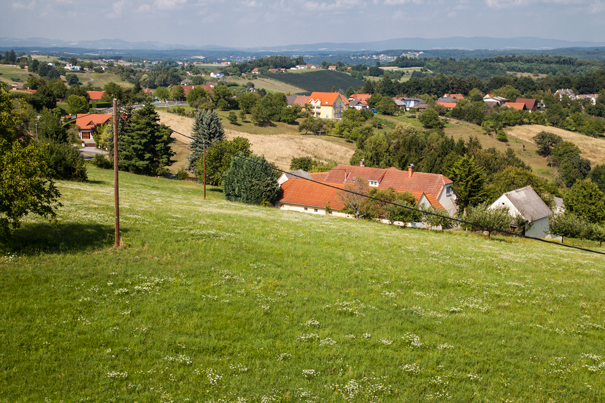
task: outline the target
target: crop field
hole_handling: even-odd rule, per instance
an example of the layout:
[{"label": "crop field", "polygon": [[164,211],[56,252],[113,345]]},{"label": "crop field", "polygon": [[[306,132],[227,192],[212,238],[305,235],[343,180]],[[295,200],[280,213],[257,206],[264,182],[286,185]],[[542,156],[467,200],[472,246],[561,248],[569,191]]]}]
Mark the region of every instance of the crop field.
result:
[{"label": "crop field", "polygon": [[94,87],[104,87],[107,83],[113,82],[117,84],[122,87],[127,88],[133,87],[133,84],[126,82],[121,80],[119,76],[113,73],[105,73],[87,72],[85,73],[77,73],[78,78],[83,85],[89,84]]},{"label": "crop field", "polygon": [[235,78],[229,77],[226,81],[231,81],[236,83],[239,85],[246,85],[247,82],[251,82],[255,84],[255,88],[259,89],[263,88],[268,92],[276,93],[277,92],[287,93],[289,92],[293,95],[299,93],[304,93],[305,90],[289,84],[288,83],[269,78],[263,77],[257,77],[253,75],[251,79],[250,77],[244,78]]},{"label": "crop field", "polygon": [[334,71],[322,70],[296,74],[287,73],[283,74],[268,74],[265,76],[276,80],[281,81],[302,89],[308,92],[318,91],[321,92],[330,92],[333,86],[338,90],[346,91],[350,87],[356,88],[364,85],[364,82],[344,73]]},{"label": "crop field", "polygon": [[123,248],[113,250],[112,171],[89,168],[89,183],[59,182],[63,202],[56,225],[30,218],[9,242],[2,243],[0,263],[0,401],[183,402],[416,402],[420,401],[535,402],[604,401],[605,352],[604,257],[535,242],[399,228],[378,223],[292,212],[223,201],[219,189],[209,188],[209,200],[203,201],[199,184],[120,174]]}]

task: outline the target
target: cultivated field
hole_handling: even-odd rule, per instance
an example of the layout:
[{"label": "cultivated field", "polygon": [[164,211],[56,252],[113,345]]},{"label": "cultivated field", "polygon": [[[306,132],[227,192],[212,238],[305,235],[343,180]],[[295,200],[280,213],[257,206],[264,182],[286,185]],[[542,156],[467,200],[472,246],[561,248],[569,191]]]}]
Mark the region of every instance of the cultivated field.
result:
[{"label": "cultivated field", "polygon": [[533,137],[542,131],[551,132],[563,138],[563,140],[570,141],[577,145],[582,152],[582,157],[589,159],[593,166],[605,163],[605,140],[591,137],[578,133],[572,132],[557,128],[538,125],[526,125],[524,126],[518,126],[504,129],[508,136],[512,136],[526,142],[534,143]]},{"label": "cultivated field", "polygon": [[334,71],[322,70],[317,70],[302,74],[289,74],[291,73],[271,74],[266,75],[269,77],[303,89],[308,92],[318,91],[329,92],[333,86],[338,90],[346,91],[350,87],[356,88],[364,85],[364,82],[344,73]]},{"label": "cultivated field", "polygon": [[[234,130],[226,129],[226,138],[231,139],[238,137],[245,137],[251,142],[253,154],[264,155],[267,160],[274,163],[281,169],[289,169],[292,157],[312,157],[321,161],[348,164],[350,159],[354,152],[355,146],[340,139],[331,138],[327,141],[325,136],[320,136],[293,134],[252,134]],[[164,112],[160,112],[161,123],[166,125],[179,132],[189,135],[191,130],[193,119],[179,116]],[[174,132],[173,136],[183,143],[188,144],[191,140]]]},{"label": "cultivated field", "polygon": [[113,73],[109,72],[105,73],[87,72],[85,73],[78,73],[77,75],[81,83],[85,85],[89,84],[94,87],[104,87],[107,83],[113,82],[117,84],[122,87],[127,88],[133,87],[133,84],[126,82],[121,80],[119,76]]},{"label": "cultivated field", "polygon": [[32,218],[2,250],[0,261],[0,388],[2,401],[179,402],[414,402],[423,401],[596,402],[605,400],[604,268],[602,257],[540,243],[515,240],[491,241],[482,237],[399,228],[371,222],[289,212],[222,201],[220,192],[210,188],[208,201],[202,201],[200,185],[121,173],[121,225],[125,248],[113,251],[113,172],[91,168],[89,183],[59,182],[63,205],[56,226]]},{"label": "cultivated field", "polygon": [[276,80],[270,79],[270,78],[251,76],[254,78],[235,78],[231,77],[227,78],[227,81],[231,81],[236,83],[239,85],[244,85],[249,82],[254,83],[256,89],[260,89],[262,88],[269,92],[278,92],[287,93],[289,92],[294,95],[298,93],[303,93],[306,91],[304,89]]},{"label": "cultivated field", "polygon": [[37,76],[36,74],[32,74],[27,71],[27,68],[22,70],[19,66],[13,65],[0,65],[0,80],[9,84],[17,83],[22,84],[32,75]]}]

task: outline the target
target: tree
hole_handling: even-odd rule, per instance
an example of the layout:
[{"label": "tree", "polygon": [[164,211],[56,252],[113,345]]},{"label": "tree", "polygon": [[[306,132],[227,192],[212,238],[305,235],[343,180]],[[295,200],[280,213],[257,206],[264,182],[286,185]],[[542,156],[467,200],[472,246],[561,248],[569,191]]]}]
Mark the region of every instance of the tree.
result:
[{"label": "tree", "polygon": [[68,85],[72,86],[80,84],[79,83],[79,79],[77,75],[75,74],[66,74],[66,80],[68,84]]},{"label": "tree", "polygon": [[133,173],[153,176],[158,175],[163,175],[165,168],[174,162],[171,158],[175,155],[170,146],[174,140],[171,136],[172,131],[168,128],[158,124],[159,116],[152,104],[147,103],[144,107],[132,113],[128,110],[120,120],[118,133],[119,139],[119,168]]},{"label": "tree", "polygon": [[159,99],[160,100],[165,100],[169,98],[170,96],[170,92],[168,88],[164,87],[157,87],[154,92],[155,97]]},{"label": "tree", "polygon": [[239,107],[240,105],[241,110],[245,111],[245,113],[251,113],[252,109],[258,106],[260,102],[261,98],[258,93],[252,92],[246,92],[246,93],[238,97]]},{"label": "tree", "polygon": [[489,196],[489,200],[493,202],[503,194],[507,192],[529,186],[536,192],[549,207],[552,207],[554,201],[553,196],[560,196],[560,193],[556,185],[536,176],[530,171],[526,169],[517,167],[509,167],[498,173],[495,174],[491,184],[486,189]]},{"label": "tree", "polygon": [[297,113],[295,108],[293,107],[284,106],[281,109],[280,121],[287,124],[294,124],[296,121],[297,117]]},{"label": "tree", "polygon": [[380,87],[380,91],[383,96],[387,97],[391,97],[395,95],[396,93],[395,87],[393,82],[388,74],[386,74],[381,82]]},{"label": "tree", "polygon": [[[225,174],[229,169],[234,155],[240,155],[244,157],[249,157],[252,153],[250,149],[251,145],[248,139],[241,137],[237,137],[232,140],[224,140],[216,142],[207,149],[206,160],[206,180],[208,184],[215,186],[221,186]],[[199,181],[203,181],[203,163],[202,159],[198,159],[196,170]]]},{"label": "tree", "polygon": [[590,225],[584,218],[579,217],[574,214],[564,213],[566,214],[554,214],[549,217],[549,228],[550,234],[561,236],[563,241],[565,237],[572,238],[578,238],[582,239],[585,238],[589,229]]},{"label": "tree", "polygon": [[16,139],[24,135],[20,127],[22,123],[13,109],[13,104],[9,92],[9,88],[5,83],[0,83],[0,138],[0,236],[5,237],[10,235],[15,229],[19,228],[23,217],[29,214],[34,214],[48,218],[54,218],[56,214],[56,208],[60,206],[58,200],[60,194],[54,183],[50,178],[50,172],[45,162],[42,149],[37,142]]},{"label": "tree", "polygon": [[196,111],[191,131],[191,135],[193,139],[189,146],[191,153],[188,157],[188,165],[187,169],[195,173],[196,171],[196,163],[204,151],[204,146],[207,146],[216,142],[224,140],[225,136],[224,129],[219,117],[215,111],[205,110]]},{"label": "tree", "polygon": [[585,219],[591,223],[600,224],[605,222],[605,195],[601,192],[596,184],[589,180],[580,180],[573,185],[569,191],[565,193],[563,198],[567,213],[572,214]]},{"label": "tree", "polygon": [[200,87],[196,87],[188,91],[187,98],[188,105],[194,108],[198,108],[208,97],[208,94],[204,88]]},{"label": "tree", "polygon": [[60,122],[60,113],[58,108],[53,110],[44,108],[38,120],[39,129],[38,130],[38,135],[40,139],[59,143],[69,143],[69,135],[66,129]]},{"label": "tree", "polygon": [[237,124],[237,117],[236,113],[232,111],[232,112],[229,113],[228,117],[227,117],[230,123],[234,125]]},{"label": "tree", "polygon": [[230,168],[226,173],[223,182],[223,189],[226,200],[251,204],[273,203],[277,197],[280,187],[276,179],[273,169],[268,163],[263,156],[250,155],[246,159],[241,156],[232,158]]},{"label": "tree", "polygon": [[58,98],[66,98],[67,88],[61,79],[54,79],[49,81],[48,81],[47,85],[52,92],[55,97]]},{"label": "tree", "polygon": [[508,138],[506,132],[502,131],[504,130],[500,130],[497,132],[496,139],[499,141],[504,142],[508,142]]},{"label": "tree", "polygon": [[386,218],[392,223],[396,221],[403,222],[405,227],[406,223],[415,222],[420,222],[423,216],[421,211],[419,211],[416,198],[409,192],[405,192],[403,193],[398,193],[393,201],[397,205],[389,204],[386,205]]},{"label": "tree", "polygon": [[[489,203],[481,203],[476,206],[468,208],[465,220],[474,224],[480,225],[482,229],[487,230],[490,235],[494,230],[511,231],[511,225],[515,219],[511,216],[508,208],[506,207],[490,208]],[[524,225],[522,218],[518,218],[517,226],[521,230],[523,229]],[[471,229],[473,227],[471,224],[463,224],[463,227]]]},{"label": "tree", "polygon": [[379,113],[386,115],[394,115],[399,109],[397,105],[394,100],[388,97],[384,97],[378,102],[379,103],[375,106]]},{"label": "tree", "polygon": [[110,82],[104,86],[104,92],[110,96],[111,97],[121,101],[123,97],[123,89],[117,84],[113,82]]},{"label": "tree", "polygon": [[67,108],[69,113],[73,115],[80,113],[87,113],[89,109],[89,104],[85,97],[74,95],[70,95],[67,99]]},{"label": "tree", "polygon": [[425,212],[423,216],[423,221],[431,228],[441,227],[441,231],[452,226],[452,220],[447,210],[440,208],[436,208],[430,205],[422,208],[422,210]]},{"label": "tree", "polygon": [[424,128],[429,129],[441,128],[445,127],[445,123],[439,118],[439,114],[433,109],[429,108],[424,112],[420,115],[419,119],[422,124]]},{"label": "tree", "polygon": [[38,60],[36,59],[35,59],[29,64],[28,69],[28,71],[32,73],[37,73],[40,64]]},{"label": "tree", "polygon": [[538,154],[542,156],[546,157],[550,155],[551,151],[558,143],[562,141],[561,137],[555,134],[548,132],[542,131],[532,138],[538,147]]},{"label": "tree", "polygon": [[88,180],[86,167],[84,159],[78,150],[70,144],[66,143],[57,143],[52,141],[42,145],[43,153],[46,164],[49,169],[49,177],[55,179],[78,181],[84,181]]},{"label": "tree", "polygon": [[487,193],[485,189],[485,174],[482,168],[476,165],[474,161],[474,157],[470,157],[466,155],[457,160],[452,167],[448,176],[454,183],[453,187],[457,197],[456,202],[460,212],[465,211],[468,206],[473,206],[483,202],[487,197]]},{"label": "tree", "polygon": [[170,90],[170,99],[179,100],[183,100],[185,99],[185,95],[184,90],[182,86],[173,86]]},{"label": "tree", "polygon": [[591,172],[589,173],[588,178],[599,187],[600,190],[605,193],[605,165],[597,165],[597,166],[593,168]]},{"label": "tree", "polygon": [[369,192],[369,188],[368,181],[360,177],[356,177],[352,183],[345,186],[345,190],[337,193],[343,204],[342,212],[354,216],[355,219],[365,218],[368,214],[368,211],[363,208],[369,206],[365,203]]}]

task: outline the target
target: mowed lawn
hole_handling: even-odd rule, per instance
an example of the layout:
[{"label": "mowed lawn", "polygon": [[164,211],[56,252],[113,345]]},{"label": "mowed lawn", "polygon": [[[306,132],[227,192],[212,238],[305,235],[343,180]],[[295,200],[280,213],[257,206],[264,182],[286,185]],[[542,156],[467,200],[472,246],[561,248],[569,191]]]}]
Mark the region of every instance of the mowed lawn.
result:
[{"label": "mowed lawn", "polygon": [[428,401],[527,402],[603,401],[605,361],[604,257],[524,240],[495,241],[476,236],[397,228],[377,223],[290,212],[223,201],[219,190],[210,188],[208,201],[202,200],[202,188],[194,183],[120,174],[121,220],[124,248],[113,251],[112,172],[90,167],[88,183],[59,182],[63,202],[56,225],[30,218],[3,249],[0,266],[0,402],[64,401],[117,402],[408,402]]}]

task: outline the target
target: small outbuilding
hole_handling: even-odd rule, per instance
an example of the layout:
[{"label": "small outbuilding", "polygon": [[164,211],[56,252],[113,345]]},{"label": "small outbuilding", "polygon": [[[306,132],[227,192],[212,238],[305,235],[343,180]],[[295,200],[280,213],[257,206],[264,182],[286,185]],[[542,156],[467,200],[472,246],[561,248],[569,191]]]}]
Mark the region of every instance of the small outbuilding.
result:
[{"label": "small outbuilding", "polygon": [[516,216],[521,215],[525,221],[525,228],[524,235],[537,238],[545,238],[549,233],[549,218],[553,213],[547,205],[533,189],[530,185],[523,188],[515,190],[505,193],[492,204],[489,208],[494,208],[507,207],[511,215]]}]

